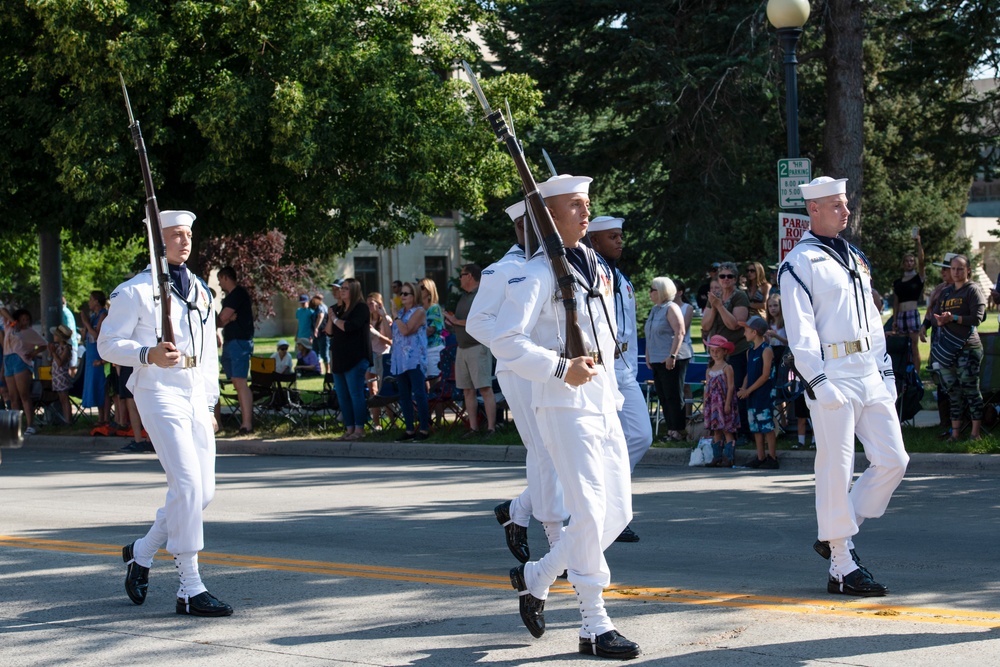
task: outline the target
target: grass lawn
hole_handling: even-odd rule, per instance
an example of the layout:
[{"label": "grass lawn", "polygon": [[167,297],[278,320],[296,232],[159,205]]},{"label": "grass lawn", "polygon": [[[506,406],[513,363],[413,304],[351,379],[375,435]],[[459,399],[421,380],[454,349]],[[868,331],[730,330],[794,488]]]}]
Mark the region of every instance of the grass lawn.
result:
[{"label": "grass lawn", "polygon": [[[939,439],[940,427],[919,428],[903,426],[903,434],[908,452],[967,453],[1000,453],[1000,428],[977,442],[950,443]],[[315,423],[308,428],[302,425],[297,426],[279,420],[277,424],[256,429],[255,437],[301,439],[329,439],[339,437],[344,431],[340,424],[328,423],[325,428],[317,428]],[[522,444],[514,426],[511,422],[500,427],[495,435],[489,438],[482,436],[461,441],[473,444],[485,444],[506,446]],[[43,434],[85,435],[89,432],[97,417],[85,417],[73,425],[64,427],[46,426]],[[464,426],[460,424],[452,428],[433,431],[428,443],[455,443],[464,431]],[[925,369],[920,373],[925,385],[924,410],[936,410],[934,378]],[[254,356],[268,357],[275,352],[278,337],[270,338],[256,338],[254,342]],[[297,390],[311,394],[319,394],[323,388],[323,379],[319,377],[308,377],[297,380]],[[370,433],[364,441],[379,442],[392,442],[400,435],[401,429],[391,429],[387,431]],[[983,333],[996,332],[999,327],[995,313],[991,313],[979,330]],[[701,320],[695,319],[692,326],[692,338],[697,349],[701,349]],[[225,420],[219,433],[221,437],[236,436],[237,425]],[[793,436],[778,438],[778,449],[790,449],[797,439]],[[694,442],[684,443],[654,443],[654,446],[671,447],[693,446]],[[920,347],[922,360],[929,358],[929,345],[924,343]]]}]

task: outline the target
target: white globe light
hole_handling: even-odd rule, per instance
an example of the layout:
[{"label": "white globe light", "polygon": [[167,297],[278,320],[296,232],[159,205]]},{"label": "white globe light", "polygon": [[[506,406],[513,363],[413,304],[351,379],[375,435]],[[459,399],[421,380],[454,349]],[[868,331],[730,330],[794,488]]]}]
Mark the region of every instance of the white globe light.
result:
[{"label": "white globe light", "polygon": [[807,20],[810,14],[810,8],[808,0],[768,0],[766,11],[769,22],[776,28],[801,28]]}]

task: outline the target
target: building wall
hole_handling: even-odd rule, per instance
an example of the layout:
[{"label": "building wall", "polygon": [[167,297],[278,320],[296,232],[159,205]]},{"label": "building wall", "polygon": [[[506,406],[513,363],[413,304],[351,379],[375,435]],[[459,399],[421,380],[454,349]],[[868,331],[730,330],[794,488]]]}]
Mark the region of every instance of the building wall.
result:
[{"label": "building wall", "polygon": [[[462,252],[464,244],[455,225],[460,216],[457,211],[451,217],[435,217],[436,232],[430,235],[418,234],[408,243],[387,249],[380,249],[365,241],[349,253],[332,264],[332,274],[344,278],[361,278],[355,268],[363,268],[374,260],[377,266],[373,287],[368,285],[368,291],[380,291],[386,299],[391,291],[392,280],[415,281],[428,275],[428,260],[432,265],[440,265],[440,270],[435,277],[440,293],[447,289],[447,279],[452,278],[462,263]],[[295,314],[298,304],[296,299],[277,294],[273,303],[275,317],[256,323],[256,335],[262,337],[293,337],[297,328]],[[329,288],[323,286],[324,302],[329,306],[334,300]]]}]

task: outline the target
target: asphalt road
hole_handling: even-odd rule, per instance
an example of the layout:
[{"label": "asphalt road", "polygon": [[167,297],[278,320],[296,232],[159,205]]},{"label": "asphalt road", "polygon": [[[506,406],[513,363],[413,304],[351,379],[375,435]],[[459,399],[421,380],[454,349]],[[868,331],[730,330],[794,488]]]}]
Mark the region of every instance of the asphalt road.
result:
[{"label": "asphalt road", "polygon": [[[234,617],[200,620],[173,613],[176,578],[168,556],[155,563],[146,605],[134,606],[124,594],[120,548],[142,534],[163,498],[166,482],[154,456],[29,447],[4,451],[0,477],[0,660],[2,665],[429,665],[561,665],[605,662],[575,653],[579,616],[570,588],[554,589],[547,606],[548,633],[536,640],[522,627],[506,573],[514,564],[491,511],[494,505],[520,491],[524,469],[512,463],[225,455],[218,458],[218,494],[206,514],[206,548],[201,557],[203,577],[212,592],[236,608]],[[634,478],[635,531],[643,538],[636,544],[614,544],[607,553],[614,583],[606,604],[619,630],[645,651],[632,665],[996,665],[1000,659],[1000,586],[997,476],[990,474],[908,474],[883,520],[867,522],[856,547],[867,565],[892,593],[881,599],[846,598],[826,594],[826,563],[810,549],[815,536],[811,474],[801,470],[759,471],[640,466]],[[530,540],[540,553],[545,540],[539,526],[532,525]]]}]

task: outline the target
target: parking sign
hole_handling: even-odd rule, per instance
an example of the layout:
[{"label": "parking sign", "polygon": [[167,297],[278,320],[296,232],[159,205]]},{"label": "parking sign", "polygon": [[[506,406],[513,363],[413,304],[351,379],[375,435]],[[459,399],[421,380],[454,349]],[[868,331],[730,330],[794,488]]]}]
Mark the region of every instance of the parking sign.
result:
[{"label": "parking sign", "polygon": [[810,182],[811,178],[811,161],[807,158],[797,158],[795,159],[779,159],[777,165],[779,188],[779,207],[784,208],[804,208],[805,204],[798,185]]}]

